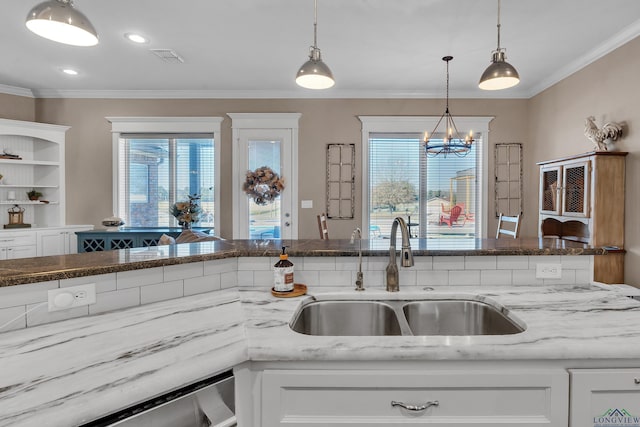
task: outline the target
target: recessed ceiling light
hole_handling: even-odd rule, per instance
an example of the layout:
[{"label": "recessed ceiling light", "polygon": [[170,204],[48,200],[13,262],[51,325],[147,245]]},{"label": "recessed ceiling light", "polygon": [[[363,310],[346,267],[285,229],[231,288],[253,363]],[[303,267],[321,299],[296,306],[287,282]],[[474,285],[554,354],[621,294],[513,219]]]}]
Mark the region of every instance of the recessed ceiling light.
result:
[{"label": "recessed ceiling light", "polygon": [[78,75],[78,71],[77,71],[73,69],[68,68],[64,68],[63,70],[62,68],[62,72],[68,75],[72,75],[73,76]]},{"label": "recessed ceiling light", "polygon": [[138,44],[145,44],[149,43],[149,39],[139,34],[133,33],[127,33],[123,36],[128,40]]}]

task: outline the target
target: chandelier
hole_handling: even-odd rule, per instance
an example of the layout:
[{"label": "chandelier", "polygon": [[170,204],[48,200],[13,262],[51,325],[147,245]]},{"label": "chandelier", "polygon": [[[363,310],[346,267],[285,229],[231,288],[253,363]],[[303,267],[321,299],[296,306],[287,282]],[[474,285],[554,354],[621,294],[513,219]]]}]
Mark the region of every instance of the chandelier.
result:
[{"label": "chandelier", "polygon": [[[430,136],[426,131],[424,137],[425,150],[428,157],[434,157],[441,154],[445,157],[449,154],[454,154],[459,157],[464,157],[470,152],[473,141],[474,142],[472,130],[462,138],[449,111],[449,62],[454,58],[451,56],[446,56],[441,59],[446,62],[446,108],[444,113],[440,118]],[[437,132],[442,123],[444,127],[444,132]],[[438,135],[444,135],[442,138]]]}]

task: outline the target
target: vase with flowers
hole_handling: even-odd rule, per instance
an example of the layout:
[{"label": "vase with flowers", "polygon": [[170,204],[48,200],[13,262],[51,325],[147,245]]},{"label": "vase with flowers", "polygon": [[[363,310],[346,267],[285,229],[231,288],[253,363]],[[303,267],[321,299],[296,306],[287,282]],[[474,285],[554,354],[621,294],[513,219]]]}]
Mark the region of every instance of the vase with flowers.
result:
[{"label": "vase with flowers", "polygon": [[171,213],[178,221],[179,225],[181,225],[183,229],[191,229],[192,224],[199,221],[199,216],[201,212],[201,208],[199,204],[200,198],[202,196],[194,194],[195,195],[188,195],[188,201],[180,201],[173,204],[171,208]]}]

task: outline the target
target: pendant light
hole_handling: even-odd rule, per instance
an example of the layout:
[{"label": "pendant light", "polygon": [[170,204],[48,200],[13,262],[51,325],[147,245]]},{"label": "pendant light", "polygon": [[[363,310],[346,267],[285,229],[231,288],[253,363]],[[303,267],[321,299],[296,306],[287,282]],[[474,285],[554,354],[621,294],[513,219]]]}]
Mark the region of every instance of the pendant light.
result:
[{"label": "pendant light", "polygon": [[497,48],[492,54],[491,64],[483,73],[479,82],[479,88],[485,90],[497,90],[509,88],[518,84],[520,80],[519,75],[515,68],[506,61],[506,50],[500,47],[500,31],[501,27],[500,20],[500,10],[501,0],[498,0],[497,43]]},{"label": "pendant light", "polygon": [[[463,137],[459,133],[449,109],[449,62],[454,58],[451,56],[446,56],[441,59],[446,62],[446,106],[445,111],[438,121],[430,136],[425,131],[424,139],[425,149],[427,157],[434,157],[441,155],[446,158],[447,154],[454,154],[459,157],[465,157],[470,151],[474,141],[473,134],[473,130]],[[438,130],[442,123],[444,126],[444,130]],[[441,137],[442,133],[445,136]]]},{"label": "pendant light", "polygon": [[296,82],[299,86],[310,89],[326,89],[334,86],[335,82],[331,71],[327,65],[322,61],[320,49],[317,46],[317,0],[314,0],[314,42],[310,49],[309,60],[301,66],[297,73]]},{"label": "pendant light", "polygon": [[26,25],[29,30],[40,36],[60,43],[77,46],[93,46],[98,44],[98,36],[95,29],[86,16],[75,8],[72,0],[49,0],[35,6],[29,13],[26,20]]}]

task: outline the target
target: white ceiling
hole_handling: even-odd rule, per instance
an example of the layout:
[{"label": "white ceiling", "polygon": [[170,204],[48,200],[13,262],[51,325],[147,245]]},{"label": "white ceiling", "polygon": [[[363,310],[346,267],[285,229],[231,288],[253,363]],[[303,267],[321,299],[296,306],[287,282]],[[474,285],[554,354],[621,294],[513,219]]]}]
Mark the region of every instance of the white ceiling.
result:
[{"label": "white ceiling", "polygon": [[[496,46],[497,0],[318,0],[318,45],[337,82],[334,88],[322,92],[298,88],[294,81],[296,71],[307,58],[313,39],[313,0],[76,0],[75,4],[92,22],[99,33],[100,43],[97,47],[75,47],[63,45],[38,37],[27,30],[24,23],[27,12],[41,0],[3,1],[0,19],[0,39],[3,55],[0,65],[0,91],[38,97],[188,97],[196,98],[313,97],[343,98],[348,97],[445,97],[445,63],[440,59],[446,55],[455,56],[450,65],[451,97],[530,97],[640,34],[640,0],[502,0],[502,46],[507,49],[507,59],[520,73],[522,83],[514,88],[495,92],[485,92],[477,88],[478,79],[489,63],[491,52]],[[173,49],[185,59],[183,64],[165,63],[148,50],[157,48]],[[149,45],[135,45],[123,38],[126,32],[139,32],[152,39]],[[76,68],[81,74],[72,78],[59,72],[64,67]]]}]

